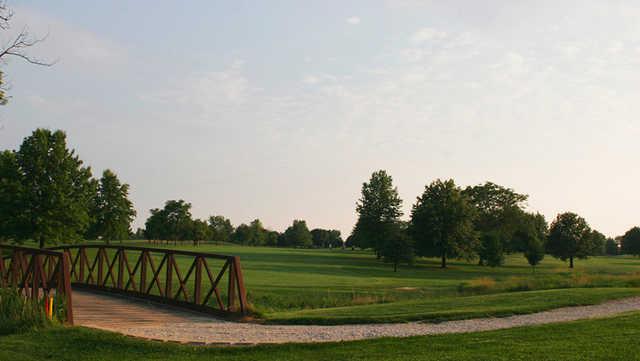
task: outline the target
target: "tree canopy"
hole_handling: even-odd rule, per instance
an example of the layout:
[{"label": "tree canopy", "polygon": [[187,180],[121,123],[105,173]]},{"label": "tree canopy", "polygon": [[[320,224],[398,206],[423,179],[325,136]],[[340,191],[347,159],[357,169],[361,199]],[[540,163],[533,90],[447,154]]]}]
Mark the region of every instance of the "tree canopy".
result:
[{"label": "tree canopy", "polygon": [[96,191],[96,183],[91,177],[90,167],[85,167],[74,151],[67,148],[65,132],[59,131],[52,131],[45,129],[37,129],[29,137],[25,138],[17,152],[3,151],[0,160],[0,196],[6,204],[0,208],[3,218],[2,237],[16,240],[35,239],[41,248],[48,244],[54,244],[62,241],[66,242],[81,239],[84,235],[90,222],[89,207]]},{"label": "tree canopy", "polygon": [[441,257],[441,267],[445,269],[447,258],[471,258],[476,255],[476,251],[478,247],[478,241],[473,223],[474,210],[467,197],[455,184],[453,180],[442,181],[438,179],[425,187],[424,192],[413,206],[409,226],[409,233],[414,240],[417,256]]},{"label": "tree canopy", "polygon": [[547,245],[547,250],[551,255],[564,261],[570,260],[569,268],[573,268],[574,264],[574,258],[584,259],[595,253],[595,249],[594,238],[591,230],[585,219],[572,212],[567,212],[558,215],[552,223],[550,227]]},{"label": "tree canopy", "polygon": [[372,174],[370,180],[362,184],[361,196],[356,205],[356,211],[358,214],[358,219],[353,231],[352,238],[355,245],[362,248],[373,248],[375,252],[379,255],[380,251],[384,245],[385,239],[383,230],[391,223],[398,222],[402,214],[402,201],[399,197],[397,188],[393,186],[393,182],[392,177],[383,170],[379,170]]},{"label": "tree canopy", "polygon": [[624,234],[622,238],[622,250],[624,254],[629,254],[633,255],[640,256],[640,227],[633,227]]},{"label": "tree canopy", "polygon": [[503,252],[523,251],[523,244],[517,242],[515,235],[522,223],[522,219],[525,215],[524,206],[529,196],[517,193],[512,189],[504,187],[491,182],[465,188],[463,192],[475,208],[474,227],[479,232],[481,241],[479,251],[480,263],[494,266],[502,263]]},{"label": "tree canopy", "polygon": [[92,222],[88,234],[89,238],[100,238],[107,241],[114,240],[122,240],[128,238],[131,231],[130,225],[136,214],[132,202],[128,199],[129,191],[129,184],[121,184],[115,173],[108,169],[104,171],[99,183],[98,190],[91,208],[91,214]]},{"label": "tree canopy", "polygon": [[608,238],[606,241],[605,246],[605,254],[608,255],[617,255],[619,251],[617,242],[612,238]]},{"label": "tree canopy", "polygon": [[311,231],[313,246],[317,248],[333,248],[342,247],[343,243],[341,236],[341,232],[338,230],[331,230],[316,228]]},{"label": "tree canopy", "polygon": [[192,205],[182,200],[170,200],[165,203],[164,209],[150,209],[151,215],[147,220],[145,224],[145,235],[147,239],[154,240],[166,240],[181,241],[193,239],[193,222],[190,210]]},{"label": "tree canopy", "polygon": [[407,231],[407,225],[403,222],[387,222],[382,230],[385,241],[380,251],[380,254],[384,262],[393,264],[394,272],[396,272],[399,264],[402,263],[412,264],[415,256],[414,251],[413,242]]},{"label": "tree canopy", "polygon": [[312,236],[304,220],[294,220],[292,225],[288,227],[285,231],[282,236],[282,246],[291,247],[311,247],[312,243]]},{"label": "tree canopy", "polygon": [[231,242],[234,230],[234,227],[229,219],[219,215],[217,216],[211,216],[209,219],[210,238],[213,242],[220,243]]}]

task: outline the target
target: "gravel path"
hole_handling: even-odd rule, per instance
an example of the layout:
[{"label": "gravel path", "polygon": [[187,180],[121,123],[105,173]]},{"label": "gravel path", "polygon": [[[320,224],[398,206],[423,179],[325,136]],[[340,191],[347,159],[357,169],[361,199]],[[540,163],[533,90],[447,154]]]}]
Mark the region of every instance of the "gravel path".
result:
[{"label": "gravel path", "polygon": [[[76,315],[76,324],[113,331],[132,336],[165,341],[200,344],[251,344],[301,342],[326,342],[347,341],[383,337],[401,337],[495,330],[516,327],[605,317],[631,311],[640,311],[640,297],[636,297],[606,302],[598,305],[561,308],[527,315],[519,315],[501,318],[486,318],[444,322],[435,324],[418,322],[387,324],[348,325],[330,326],[308,325],[263,325],[251,323],[238,323],[218,320],[138,302],[84,292],[74,291],[74,311]],[[108,314],[101,313],[102,319],[92,312],[98,309],[112,311]]]}]

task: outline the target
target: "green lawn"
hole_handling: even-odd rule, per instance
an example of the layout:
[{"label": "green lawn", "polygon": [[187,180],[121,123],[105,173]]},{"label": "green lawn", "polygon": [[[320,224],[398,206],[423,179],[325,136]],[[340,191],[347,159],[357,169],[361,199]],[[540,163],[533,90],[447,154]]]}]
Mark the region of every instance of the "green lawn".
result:
[{"label": "green lawn", "polygon": [[285,360],[302,360],[306,361],[323,360],[493,360],[640,360],[640,313],[634,313],[614,318],[545,325],[487,332],[436,336],[426,336],[396,339],[391,338],[363,341],[323,344],[294,344],[248,347],[202,347],[143,341],[105,332],[79,328],[56,328],[30,333],[0,337],[0,360],[14,361],[31,360],[92,360],[96,361],[157,360],[240,360],[244,361]]},{"label": "green lawn", "polygon": [[[269,322],[300,323],[392,322],[425,319],[434,320],[533,312],[560,306],[597,303],[605,300],[640,294],[640,260],[632,257],[598,257],[577,261],[575,270],[570,270],[566,263],[547,256],[534,273],[522,255],[508,255],[505,266],[494,268],[478,266],[475,262],[451,261],[448,269],[440,269],[437,259],[420,259],[413,267],[401,267],[395,274],[390,265],[377,261],[370,252],[343,250],[316,250],[255,247],[202,245],[197,247],[187,245],[170,248],[237,255],[241,258],[249,301],[258,316]],[[177,257],[185,273],[191,259]],[[529,292],[527,291],[557,289],[553,292]]]},{"label": "green lawn", "polygon": [[[166,246],[176,249],[218,253],[241,256],[248,298],[255,316],[271,323],[317,323],[332,324],[360,322],[398,322],[414,320],[440,320],[534,312],[556,307],[596,303],[611,299],[640,294],[640,259],[626,256],[608,257],[594,257],[587,260],[576,260],[576,269],[570,270],[566,263],[547,256],[534,272],[521,254],[507,256],[505,266],[495,268],[478,266],[475,262],[450,260],[448,269],[440,269],[438,259],[419,259],[413,267],[404,266],[394,273],[391,266],[378,260],[369,252],[345,250],[324,250],[292,249],[205,244],[195,247],[187,243],[183,246]],[[184,276],[190,265],[192,257],[175,257]],[[144,242],[130,242],[129,244],[158,247]],[[538,292],[543,290],[556,290],[551,292]]]}]

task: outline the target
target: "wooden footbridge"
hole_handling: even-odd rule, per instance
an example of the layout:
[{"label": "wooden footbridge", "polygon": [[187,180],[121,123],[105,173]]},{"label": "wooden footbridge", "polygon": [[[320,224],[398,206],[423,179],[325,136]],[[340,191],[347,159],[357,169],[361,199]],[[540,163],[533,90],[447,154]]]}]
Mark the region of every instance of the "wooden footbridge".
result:
[{"label": "wooden footbridge", "polygon": [[[234,256],[143,247],[102,245],[75,245],[42,249],[5,245],[0,245],[0,288],[12,288],[31,299],[44,302],[53,299],[56,315],[70,324],[74,324],[74,316],[80,310],[82,320],[94,322],[101,319],[117,322],[118,314],[123,322],[134,319],[150,319],[151,315],[140,315],[141,308],[135,302],[131,302],[134,311],[127,312],[126,301],[122,299],[114,301],[113,297],[100,297],[101,294],[120,295],[167,305],[171,309],[187,309],[227,318],[240,318],[248,313],[245,287],[239,257]],[[158,316],[169,317],[167,313],[159,312]]]}]

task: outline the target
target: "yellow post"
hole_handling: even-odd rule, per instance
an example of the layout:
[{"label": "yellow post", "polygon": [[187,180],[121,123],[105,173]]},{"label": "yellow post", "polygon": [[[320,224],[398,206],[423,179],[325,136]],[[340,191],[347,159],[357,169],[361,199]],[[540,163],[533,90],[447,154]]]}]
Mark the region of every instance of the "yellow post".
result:
[{"label": "yellow post", "polygon": [[48,296],[50,297],[49,302],[49,308],[48,313],[49,319],[52,319],[53,317],[53,296]]}]

